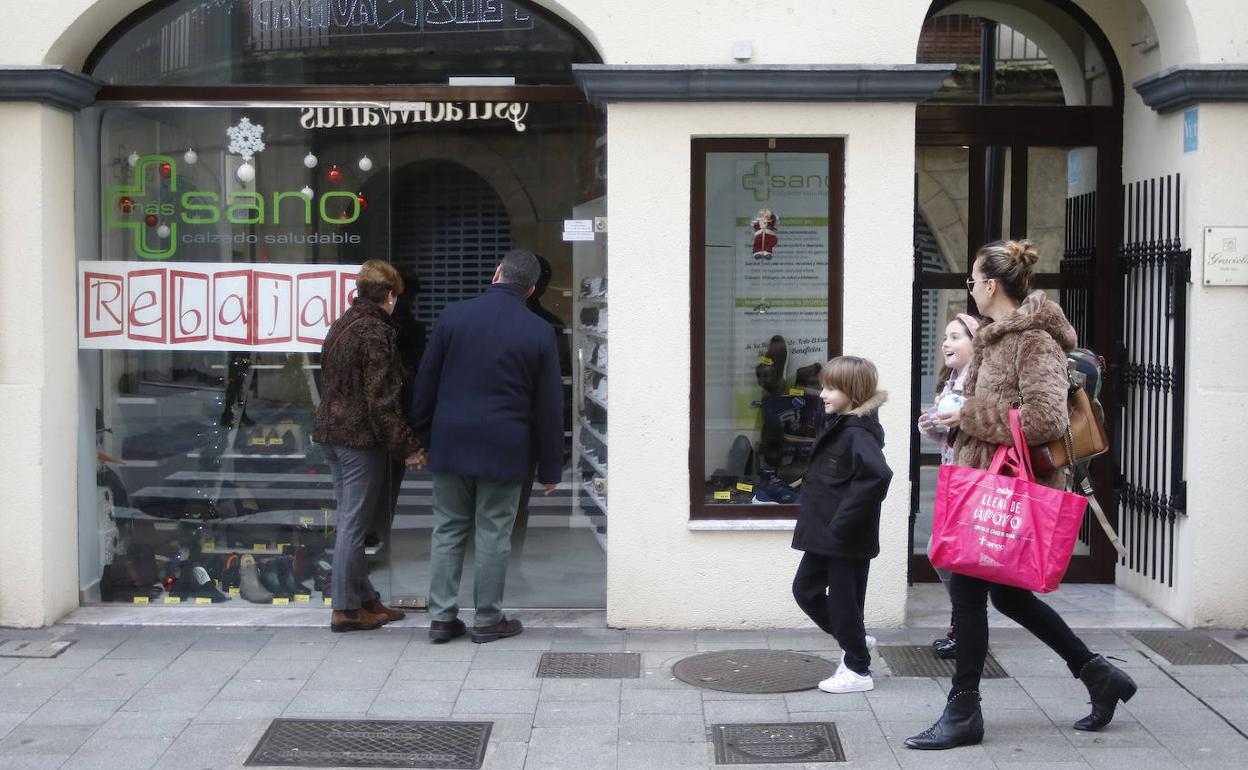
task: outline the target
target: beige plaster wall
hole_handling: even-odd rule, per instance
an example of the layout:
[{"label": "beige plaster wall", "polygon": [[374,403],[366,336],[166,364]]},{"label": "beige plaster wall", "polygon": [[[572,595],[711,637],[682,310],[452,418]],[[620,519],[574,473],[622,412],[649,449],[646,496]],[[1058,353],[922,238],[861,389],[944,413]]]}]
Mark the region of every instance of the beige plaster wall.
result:
[{"label": "beige plaster wall", "polygon": [[[884,452],[895,475],[883,512],[881,555],[873,564],[867,611],[868,625],[898,625],[904,618],[908,496],[907,473],[909,430],[911,237],[914,109],[911,105],[696,104],[692,105],[618,104],[609,107],[608,202],[611,226],[609,266],[613,308],[630,309],[612,316],[612,512],[609,555],[608,623],[618,627],[755,627],[804,625],[807,621],[792,602],[789,585],[800,554],[789,548],[790,532],[690,531],[688,524],[690,297],[689,254],[690,140],[697,136],[846,136],[844,350],[873,359],[894,399],[880,413],[888,438]],[[664,222],[663,251],[655,252],[652,222]]]}]

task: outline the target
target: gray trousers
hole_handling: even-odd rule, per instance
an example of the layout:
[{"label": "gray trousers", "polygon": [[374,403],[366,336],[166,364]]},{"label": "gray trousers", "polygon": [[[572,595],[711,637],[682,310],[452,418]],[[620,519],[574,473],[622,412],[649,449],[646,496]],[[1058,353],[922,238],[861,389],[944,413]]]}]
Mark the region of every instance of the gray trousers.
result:
[{"label": "gray trousers", "polygon": [[511,548],[510,539],[517,512],[522,483],[447,474],[433,474],[434,522],[431,551],[431,580],[428,598],[428,608],[431,621],[448,621],[458,617],[458,598],[468,537],[475,529],[474,584],[473,600],[476,611],[474,626],[491,626],[503,619],[502,604],[508,559]]},{"label": "gray trousers", "polygon": [[389,477],[391,460],[387,450],[379,448],[362,449],[322,444],[323,453],[332,471],[336,503],[335,528],[336,532],[331,581],[332,608],[337,611],[358,610],[364,602],[378,598],[378,593],[369,579],[365,551],[366,528],[390,503]]}]

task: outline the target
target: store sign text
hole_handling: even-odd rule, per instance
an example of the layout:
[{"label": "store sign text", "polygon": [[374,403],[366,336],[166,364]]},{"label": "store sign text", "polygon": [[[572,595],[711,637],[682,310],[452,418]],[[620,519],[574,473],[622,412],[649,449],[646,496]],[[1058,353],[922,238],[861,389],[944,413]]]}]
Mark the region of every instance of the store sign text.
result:
[{"label": "store sign text", "polygon": [[79,262],[80,349],[173,349],[218,350],[256,349],[293,352],[318,352],[331,325],[355,299],[358,266],[307,264],[166,263],[157,268],[142,262]]},{"label": "store sign text", "polygon": [[440,102],[414,103],[410,109],[390,109],[370,107],[303,107],[300,116],[300,125],[305,129],[333,129],[338,128],[388,126],[430,123],[450,123],[486,120],[505,120],[511,122],[517,133],[526,131],[525,121],[530,105],[526,102],[502,102]]},{"label": "store sign text", "polygon": [[263,32],[305,29],[347,29],[361,33],[463,31],[467,28],[475,31],[532,29],[532,19],[528,12],[514,4],[503,0],[257,0],[253,5],[252,20],[256,29]]}]

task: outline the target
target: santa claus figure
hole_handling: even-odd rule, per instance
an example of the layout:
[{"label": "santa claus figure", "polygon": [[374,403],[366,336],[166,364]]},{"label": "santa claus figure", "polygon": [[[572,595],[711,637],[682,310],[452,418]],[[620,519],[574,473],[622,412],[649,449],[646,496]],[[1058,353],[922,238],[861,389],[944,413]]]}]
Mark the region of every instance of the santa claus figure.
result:
[{"label": "santa claus figure", "polygon": [[754,231],[753,246],[753,255],[755,259],[771,260],[772,256],[772,251],[779,241],[776,229],[778,220],[777,216],[767,208],[760,209],[756,217],[752,222]]}]

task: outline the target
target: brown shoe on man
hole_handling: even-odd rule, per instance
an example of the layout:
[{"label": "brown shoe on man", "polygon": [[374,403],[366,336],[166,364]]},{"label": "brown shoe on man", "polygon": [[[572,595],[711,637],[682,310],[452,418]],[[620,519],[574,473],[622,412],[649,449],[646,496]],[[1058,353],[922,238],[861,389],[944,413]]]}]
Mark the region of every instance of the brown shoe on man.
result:
[{"label": "brown shoe on man", "polygon": [[491,642],[500,639],[516,636],[523,631],[523,624],[517,619],[508,619],[504,616],[499,622],[488,626],[474,626],[470,641],[478,644]]},{"label": "brown shoe on man", "polygon": [[339,632],[373,630],[381,627],[386,621],[384,617],[370,612],[364,607],[354,611],[355,618],[349,616],[347,611],[333,610],[331,617],[331,632]]},{"label": "brown shoe on man", "polygon": [[437,644],[444,643],[458,637],[463,636],[466,632],[466,627],[462,620],[456,618],[449,621],[432,621],[430,625],[429,636],[432,643]]},{"label": "brown shoe on man", "polygon": [[404,611],[384,605],[377,598],[363,603],[363,608],[373,614],[383,616],[386,623],[401,620],[407,616]]}]

